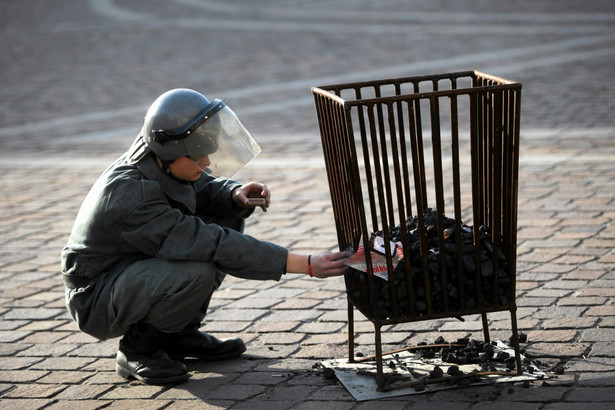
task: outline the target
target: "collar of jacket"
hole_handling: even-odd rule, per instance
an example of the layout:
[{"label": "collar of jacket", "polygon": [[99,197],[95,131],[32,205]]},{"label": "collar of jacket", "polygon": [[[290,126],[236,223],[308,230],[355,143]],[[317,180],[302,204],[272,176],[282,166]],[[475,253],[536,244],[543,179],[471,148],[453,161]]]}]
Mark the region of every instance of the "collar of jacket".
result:
[{"label": "collar of jacket", "polygon": [[193,214],[196,212],[196,194],[193,185],[189,183],[185,184],[182,183],[170,176],[165,174],[159,167],[152,155],[147,155],[140,161],[136,165],[139,169],[148,179],[157,181],[164,193],[176,202],[180,202],[187,207],[188,211]]}]

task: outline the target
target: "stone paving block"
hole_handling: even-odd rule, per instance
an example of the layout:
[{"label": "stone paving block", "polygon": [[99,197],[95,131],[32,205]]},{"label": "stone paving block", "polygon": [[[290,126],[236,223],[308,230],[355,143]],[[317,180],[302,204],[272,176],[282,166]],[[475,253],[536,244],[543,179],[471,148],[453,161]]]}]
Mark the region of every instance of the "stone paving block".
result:
[{"label": "stone paving block", "polygon": [[130,399],[150,399],[157,396],[167,388],[163,386],[144,385],[139,382],[134,382],[134,384],[119,385],[114,387],[113,390],[109,391],[101,396],[100,399],[105,400]]},{"label": "stone paving block", "polygon": [[57,395],[55,398],[59,400],[86,400],[95,399],[101,396],[102,394],[111,389],[115,386],[104,385],[96,384],[98,385],[91,384],[89,385],[75,385],[69,386]]},{"label": "stone paving block", "polygon": [[611,372],[615,370],[615,358],[611,357],[592,357],[587,359],[583,358],[576,358],[569,361],[566,365],[566,370],[572,372]]},{"label": "stone paving block", "polygon": [[66,388],[66,386],[60,385],[53,385],[31,384],[26,384],[24,385],[18,385],[13,389],[3,394],[3,397],[10,398],[49,398],[54,396]]},{"label": "stone paving block", "polygon": [[252,298],[245,298],[233,301],[225,305],[225,309],[231,308],[232,309],[266,309],[275,306],[276,309],[282,308],[283,309],[289,307],[280,307],[281,302],[283,302],[283,299],[278,299]]},{"label": "stone paving block", "polygon": [[580,409],[595,410],[612,410],[613,405],[609,403],[601,403],[588,402],[584,403],[553,403],[545,405],[542,409],[547,410],[576,410]]},{"label": "stone paving block", "polygon": [[[263,404],[259,397],[251,399],[249,399],[238,403],[232,408],[240,410],[246,410],[250,409],[255,410],[262,408]],[[276,410],[285,410],[293,408],[298,404],[292,401],[267,401],[267,409]]]},{"label": "stone paving block", "polygon": [[321,333],[338,333],[346,330],[346,324],[342,323],[330,322],[325,323],[321,322],[315,322],[313,323],[305,323],[300,326],[297,330],[297,332],[306,334]]},{"label": "stone paving block", "polygon": [[542,320],[542,324],[540,327],[543,329],[585,329],[593,327],[598,323],[598,319],[590,317],[571,317],[569,318],[548,319]]},{"label": "stone paving block", "polygon": [[90,343],[82,345],[76,345],[75,348],[67,352],[66,356],[91,357],[115,357],[117,353],[118,344],[114,342],[103,342],[99,343]]},{"label": "stone paving block", "polygon": [[84,374],[85,377],[88,377],[84,383],[91,384],[125,384],[125,379],[116,374],[113,367],[113,371],[109,371],[89,372],[81,371],[80,373]]},{"label": "stone paving block", "polygon": [[557,298],[553,297],[523,297],[518,299],[517,304],[518,307],[531,306],[535,306],[539,307],[556,305],[558,300]]},{"label": "stone paving block", "polygon": [[22,370],[3,370],[0,374],[0,383],[25,383],[37,381],[40,382],[40,379],[50,373],[46,371]]},{"label": "stone paving block", "polygon": [[65,313],[65,309],[52,309],[20,308],[11,309],[11,310],[3,315],[3,319],[10,320],[16,319],[19,320],[24,320],[28,319],[33,320],[47,320]]},{"label": "stone paving block", "polygon": [[292,373],[272,373],[254,372],[250,372],[242,375],[235,380],[237,384],[256,384],[268,386],[273,386],[282,383],[287,383],[290,379],[294,377]]},{"label": "stone paving block", "polygon": [[199,329],[202,331],[214,333],[219,332],[239,332],[244,331],[251,326],[251,323],[246,321],[231,321],[218,320],[214,321],[208,321]]},{"label": "stone paving block", "polygon": [[20,328],[20,330],[25,331],[43,331],[52,330],[66,324],[67,321],[63,320],[56,320],[44,321],[38,320],[36,321],[29,321],[25,322]]},{"label": "stone paving block", "polygon": [[604,275],[606,271],[601,269],[597,269],[593,270],[589,269],[579,269],[566,274],[562,279],[571,280],[581,279],[586,280],[594,280],[599,278]]},{"label": "stone paving block", "polygon": [[287,300],[275,306],[275,310],[281,310],[304,309],[311,309],[315,307],[319,309],[327,309],[326,305],[327,301],[323,301],[319,300],[303,298],[294,298],[296,299]]},{"label": "stone paving block", "polygon": [[297,345],[284,345],[280,344],[274,345],[264,345],[256,343],[254,344],[249,344],[247,348],[246,356],[252,356],[261,359],[265,358],[272,359],[281,359],[295,356],[298,349]]},{"label": "stone paving block", "polygon": [[612,356],[615,351],[615,341],[609,341],[607,342],[597,342],[593,344],[591,351],[588,356]]},{"label": "stone paving block", "polygon": [[591,344],[587,343],[560,343],[546,342],[544,343],[531,343],[525,350],[525,351],[529,357],[554,357],[558,358],[575,357],[580,357],[589,352]]},{"label": "stone paving block", "polygon": [[[155,399],[131,399],[119,400],[115,400],[111,402],[108,406],[104,407],[105,409],[120,410],[149,409],[153,410],[160,409],[164,409],[168,407],[171,402],[170,401]],[[105,403],[105,400],[100,402]]]},{"label": "stone paving block", "polygon": [[463,388],[459,388],[437,391],[431,394],[430,401],[460,403],[469,402],[492,401],[497,400],[500,393],[500,386],[481,385],[483,386],[466,386]]},{"label": "stone paving block", "polygon": [[64,356],[73,351],[79,346],[75,345],[65,344],[41,344],[35,344],[31,347],[18,353],[17,356],[24,356],[41,357],[50,356],[55,357]]},{"label": "stone paving block", "polygon": [[8,399],[2,398],[0,401],[0,407],[4,410],[15,410],[32,409],[32,410],[44,408],[54,401],[47,399]]},{"label": "stone paving block", "polygon": [[264,309],[221,309],[207,314],[209,320],[214,321],[220,319],[230,321],[246,321],[250,322],[267,317],[271,311]]},{"label": "stone paving block", "polygon": [[603,306],[598,306],[590,307],[584,314],[584,316],[597,316],[601,317],[610,316],[615,316],[615,305],[601,305]]},{"label": "stone paving block", "polygon": [[26,357],[20,358],[4,357],[0,357],[0,370],[18,370],[27,368],[31,366],[36,363],[40,362],[44,360],[44,358],[38,358]]},{"label": "stone paving block", "polygon": [[579,386],[602,386],[604,387],[609,386],[612,388],[615,384],[615,371],[611,372],[600,372],[581,374],[579,378]]},{"label": "stone paving block", "polygon": [[58,370],[50,372],[46,375],[38,380],[37,379],[37,383],[44,384],[62,384],[66,385],[75,384],[80,384],[92,377],[95,374],[91,372],[75,371],[56,371]]},{"label": "stone paving block", "polygon": [[553,307],[546,307],[539,310],[535,313],[533,317],[539,319],[550,319],[569,318],[573,318],[580,317],[587,309],[586,307],[564,306],[555,306]]},{"label": "stone paving block", "polygon": [[301,342],[306,336],[300,333],[268,333],[259,337],[259,341],[264,344],[296,344]]},{"label": "stone paving block", "polygon": [[302,323],[299,321],[267,321],[259,320],[252,324],[252,325],[248,330],[251,332],[261,333],[278,332],[287,332],[297,328]]},{"label": "stone paving block", "polygon": [[98,400],[80,400],[77,402],[73,400],[62,400],[54,403],[50,406],[45,408],[52,410],[72,410],[77,407],[81,410],[93,410],[101,408],[109,403],[107,402],[102,402]]},{"label": "stone paving block", "polygon": [[249,384],[251,385],[243,385],[236,384],[232,385],[222,385],[206,393],[205,397],[209,399],[240,401],[245,400],[251,397],[263,394],[266,390],[266,386]]},{"label": "stone paving block", "polygon": [[530,331],[527,336],[529,341],[538,342],[571,342],[576,339],[577,334],[577,330],[536,330],[534,331]]},{"label": "stone paving block", "polygon": [[310,346],[302,346],[298,351],[293,354],[294,357],[300,359],[310,359],[312,358],[319,359],[338,358],[347,356],[347,349],[345,346],[329,345],[314,345]]},{"label": "stone paving block", "polygon": [[[267,390],[263,398],[267,401],[271,400],[274,401],[283,401],[292,400],[296,402],[302,402],[306,400],[312,399],[314,394],[320,389],[316,386],[308,386],[288,385],[284,383],[280,383]],[[331,397],[330,400],[335,400],[335,397]]]},{"label": "stone paving block", "polygon": [[292,408],[295,410],[305,410],[312,409],[316,408],[324,410],[344,410],[353,408],[354,404],[352,403],[337,402],[317,401],[308,400],[300,403]]},{"label": "stone paving block", "polygon": [[615,329],[611,328],[598,328],[596,329],[585,329],[582,334],[581,341],[598,342],[607,342],[615,340]]},{"label": "stone paving block", "polygon": [[342,345],[346,345],[348,341],[348,335],[344,333],[333,334],[335,335],[327,334],[320,334],[308,336],[305,340],[301,341],[301,345],[312,345],[316,344],[318,345],[325,344]]},{"label": "stone paving block", "polygon": [[[517,410],[538,410],[542,408],[543,404],[537,403],[529,403],[509,402],[501,401],[493,402],[485,401],[474,404],[471,408],[473,410],[508,410],[512,409]],[[414,409],[414,406],[410,408]]]},{"label": "stone paving block", "polygon": [[76,370],[81,369],[95,361],[95,359],[91,358],[81,358],[53,357],[49,357],[41,360],[37,363],[30,366],[31,369],[38,370]]},{"label": "stone paving block", "polygon": [[613,393],[613,387],[611,386],[609,387],[578,387],[572,390],[566,397],[566,401],[571,402],[608,402],[615,405],[615,396]]},{"label": "stone paving block", "polygon": [[[563,298],[558,301],[558,305],[563,306],[586,305],[584,306],[599,305],[603,305],[609,300],[605,297],[570,297],[568,298]],[[590,316],[587,313],[586,311],[586,316]],[[591,309],[587,310],[591,312]]]},{"label": "stone paving block", "polygon": [[276,310],[268,315],[261,318],[261,320],[266,321],[270,321],[279,322],[277,321],[287,322],[293,320],[304,322],[316,321],[320,317],[324,315],[324,311],[314,310]]},{"label": "stone paving block", "polygon": [[22,339],[26,338],[27,336],[31,334],[32,333],[27,331],[9,330],[0,330],[0,343],[8,343],[15,342]]},{"label": "stone paving block", "polygon": [[101,358],[103,359],[98,358],[93,361],[89,364],[83,367],[82,371],[108,371],[115,368],[115,358]]},{"label": "stone paving block", "polygon": [[164,407],[164,409],[175,410],[190,410],[194,409],[203,410],[225,410],[230,408],[238,402],[223,400],[207,400],[207,402],[198,401],[192,400],[179,400],[171,403],[168,407]]},{"label": "stone paving block", "polygon": [[516,386],[512,392],[504,389],[497,400],[504,400],[508,402],[536,402],[540,403],[561,402],[564,396],[570,391],[570,387],[552,387],[554,386],[542,387],[527,388]]}]

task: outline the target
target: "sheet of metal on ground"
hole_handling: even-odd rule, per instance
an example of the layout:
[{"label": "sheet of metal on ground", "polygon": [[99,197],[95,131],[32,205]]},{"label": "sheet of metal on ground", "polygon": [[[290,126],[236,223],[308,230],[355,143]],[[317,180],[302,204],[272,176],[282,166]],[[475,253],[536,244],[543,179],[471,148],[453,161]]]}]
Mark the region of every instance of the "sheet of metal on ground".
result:
[{"label": "sheet of metal on ground", "polygon": [[[324,368],[334,370],[336,378],[341,382],[357,401],[361,401],[431,392],[442,390],[460,388],[473,385],[528,381],[547,379],[547,375],[522,355],[521,358],[525,372],[521,375],[477,375],[485,369],[485,364],[474,363],[464,364],[459,364],[443,361],[442,354],[437,354],[432,358],[427,358],[418,349],[413,352],[407,351],[387,354],[383,356],[388,391],[378,392],[375,378],[376,372],[376,360],[357,363],[348,363],[347,359],[334,359],[321,362]],[[492,343],[494,353],[494,360],[489,361],[490,370],[507,372],[506,360],[497,360],[497,356],[514,357],[514,350],[500,340]]]}]

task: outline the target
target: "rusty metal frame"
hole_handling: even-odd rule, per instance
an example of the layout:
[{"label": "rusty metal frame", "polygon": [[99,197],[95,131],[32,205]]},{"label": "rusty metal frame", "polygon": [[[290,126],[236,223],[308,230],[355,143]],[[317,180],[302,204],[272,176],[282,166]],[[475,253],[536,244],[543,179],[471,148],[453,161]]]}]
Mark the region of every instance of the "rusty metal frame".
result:
[{"label": "rusty metal frame", "polygon": [[[382,347],[381,329],[383,325],[481,314],[485,342],[490,340],[487,313],[509,310],[511,316],[512,342],[516,357],[516,374],[522,374],[518,337],[515,298],[518,171],[521,84],[476,71],[452,73],[312,87],[319,125],[340,250],[356,248],[361,237],[368,238],[370,233],[381,229],[385,242],[390,239],[389,228],[415,214],[418,219],[427,313],[415,312],[415,292],[409,262],[404,265],[410,313],[401,315],[395,280],[388,280],[392,313],[390,317],[380,317],[372,261],[368,252],[366,259],[369,275],[353,272],[344,276],[348,293],[348,345],[350,362],[358,361],[354,353],[354,307],[374,324],[378,390],[383,388]],[[424,212],[429,206],[438,210],[438,226],[442,226],[442,218],[445,208],[445,188],[452,189],[454,217],[458,228],[462,217],[462,169],[471,175],[471,214],[474,229],[476,269],[476,295],[467,295],[459,273],[460,302],[458,307],[450,307],[447,292],[443,292],[444,310],[434,312],[427,269]],[[482,303],[479,229],[480,225],[489,225],[494,238],[502,239],[493,243],[495,271],[491,304]],[[443,107],[449,114],[449,128],[445,140],[450,140],[450,184],[444,185],[442,111]],[[499,263],[498,258],[500,247],[507,264],[508,298],[501,301],[498,292]],[[467,121],[470,144],[469,167],[460,155],[460,120]],[[440,252],[440,287],[446,290],[448,277],[444,260],[444,252]],[[456,229],[457,264],[460,273],[462,261],[460,230]],[[405,230],[401,229],[404,254],[410,255]],[[388,271],[393,272],[392,254],[386,249]],[[441,250],[444,246],[443,234],[440,229],[438,241]],[[477,306],[467,306],[472,297]],[[428,197],[435,189],[435,198]]]}]

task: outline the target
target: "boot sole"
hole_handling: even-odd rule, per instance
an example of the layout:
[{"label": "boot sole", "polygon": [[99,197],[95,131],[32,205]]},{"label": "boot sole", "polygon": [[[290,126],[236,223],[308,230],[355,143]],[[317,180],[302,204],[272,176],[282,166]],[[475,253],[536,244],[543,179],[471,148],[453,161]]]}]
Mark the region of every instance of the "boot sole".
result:
[{"label": "boot sole", "polygon": [[140,381],[146,384],[154,385],[158,385],[174,383],[180,382],[184,381],[191,376],[187,373],[179,375],[162,378],[150,378],[141,376],[127,369],[116,363],[116,373],[122,377],[126,379],[135,379]]}]

